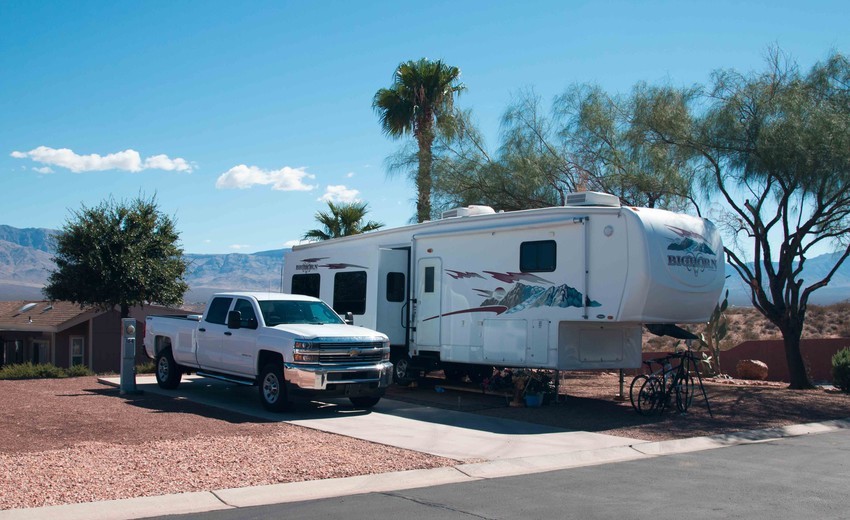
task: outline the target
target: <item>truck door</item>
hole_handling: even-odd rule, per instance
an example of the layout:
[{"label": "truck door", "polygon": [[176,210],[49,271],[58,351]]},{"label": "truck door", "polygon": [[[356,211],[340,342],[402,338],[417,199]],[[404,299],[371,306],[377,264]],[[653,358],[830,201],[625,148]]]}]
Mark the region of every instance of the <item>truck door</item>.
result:
[{"label": "truck door", "polygon": [[258,324],[257,313],[252,302],[244,298],[237,298],[233,307],[233,311],[239,311],[241,315],[241,323],[239,329],[228,329],[224,334],[222,353],[222,360],[227,372],[248,376],[255,376],[256,369],[254,355],[257,350],[256,345],[258,333]]},{"label": "truck door", "polygon": [[233,299],[229,297],[216,297],[211,301],[203,320],[198,324],[197,349],[197,362],[202,369],[221,370],[223,366],[222,344],[225,337],[224,333],[228,331],[226,324],[226,318]]},{"label": "truck door", "polygon": [[376,329],[389,337],[391,345],[407,346],[408,309],[407,305],[408,293],[409,263],[409,248],[404,249],[379,249],[377,310]]},{"label": "truck door", "polygon": [[441,344],[441,309],[442,277],[441,258],[425,258],[418,261],[416,291],[417,298],[416,319],[416,346],[437,346]]}]

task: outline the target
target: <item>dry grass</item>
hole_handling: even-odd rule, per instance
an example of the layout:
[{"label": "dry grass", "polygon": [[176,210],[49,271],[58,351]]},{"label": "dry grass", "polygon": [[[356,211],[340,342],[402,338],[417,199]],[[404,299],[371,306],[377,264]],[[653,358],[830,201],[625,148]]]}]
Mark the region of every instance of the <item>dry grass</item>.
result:
[{"label": "dry grass", "polygon": [[[782,339],[780,331],[753,307],[736,307],[728,309],[727,316],[729,333],[723,342],[722,349],[727,350],[745,341],[776,339]],[[807,339],[840,338],[850,338],[850,302],[842,302],[827,306],[809,305],[802,338]],[[656,352],[673,350],[678,340],[666,337],[660,337],[645,331],[643,351]],[[698,335],[704,331],[704,326],[695,324],[682,326]]]}]

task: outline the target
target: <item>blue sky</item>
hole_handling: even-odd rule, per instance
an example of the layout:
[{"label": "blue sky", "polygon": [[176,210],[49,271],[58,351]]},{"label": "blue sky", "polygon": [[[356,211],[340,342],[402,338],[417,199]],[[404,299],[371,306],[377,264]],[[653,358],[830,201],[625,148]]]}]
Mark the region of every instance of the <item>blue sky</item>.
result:
[{"label": "blue sky", "polygon": [[316,225],[313,214],[326,208],[324,199],[368,201],[371,218],[392,227],[406,224],[415,213],[414,189],[407,177],[386,177],[384,159],[403,144],[383,136],[370,102],[376,90],[390,85],[394,68],[401,62],[426,56],[460,67],[467,90],[456,104],[472,110],[491,148],[498,144],[500,116],[515,93],[532,86],[547,102],[571,84],[593,82],[612,92],[627,92],[638,80],[686,85],[707,81],[712,69],[760,70],[768,45],[777,44],[806,69],[833,50],[850,53],[849,9],[846,2],[580,2],[576,1],[482,2],[215,2],[211,1],[61,2],[0,0],[0,225],[58,228],[82,205],[93,206],[107,198],[124,199],[155,194],[163,211],[176,217],[184,250],[193,253],[253,252],[286,247]]}]

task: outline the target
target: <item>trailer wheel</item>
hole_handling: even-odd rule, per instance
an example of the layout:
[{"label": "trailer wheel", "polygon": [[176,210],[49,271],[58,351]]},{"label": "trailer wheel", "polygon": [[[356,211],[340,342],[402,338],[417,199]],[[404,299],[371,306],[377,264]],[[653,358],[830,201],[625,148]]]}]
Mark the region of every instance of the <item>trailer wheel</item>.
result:
[{"label": "trailer wheel", "polygon": [[380,396],[359,396],[357,397],[350,397],[349,399],[353,406],[360,408],[371,408],[379,402],[381,398]]},{"label": "trailer wheel", "polygon": [[258,382],[259,394],[262,404],[265,409],[274,412],[281,412],[286,411],[291,408],[287,396],[286,385],[282,369],[282,365],[278,363],[270,363],[265,365],[261,371]]},{"label": "trailer wheel", "polygon": [[181,370],[174,360],[170,347],[160,351],[156,358],[156,366],[155,375],[158,386],[164,389],[176,389],[181,381],[182,375]]},{"label": "trailer wheel", "polygon": [[394,379],[395,383],[401,386],[409,386],[415,379],[415,374],[412,373],[411,368],[411,360],[408,354],[404,354],[395,360],[394,365]]}]

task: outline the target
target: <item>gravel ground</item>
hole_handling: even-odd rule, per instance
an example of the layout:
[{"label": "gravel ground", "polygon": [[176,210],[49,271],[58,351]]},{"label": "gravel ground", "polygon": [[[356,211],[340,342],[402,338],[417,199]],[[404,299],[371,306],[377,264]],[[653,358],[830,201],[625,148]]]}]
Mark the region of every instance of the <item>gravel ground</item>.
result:
[{"label": "gravel ground", "polygon": [[453,465],[456,461],[281,423],[271,423],[181,400],[153,395],[120,396],[117,389],[98,384],[94,377],[57,380],[0,381],[0,393],[6,405],[0,418],[0,500],[0,510],[63,504],[321,479]]},{"label": "gravel ground", "polygon": [[[270,422],[155,394],[122,397],[115,388],[98,384],[94,377],[57,380],[0,381],[5,406],[0,417],[0,464],[5,469],[0,476],[0,509],[31,507],[330,478],[453,465],[455,461],[277,422]],[[415,388],[391,387],[387,397],[414,403],[555,426],[567,430],[582,430],[649,440],[671,439],[850,417],[850,395],[824,390],[792,391],[779,384],[732,381],[710,381],[705,386],[715,417],[709,417],[704,402],[697,397],[690,413],[684,416],[672,413],[647,418],[634,413],[629,403],[613,399],[619,387],[616,373],[570,373],[563,384],[564,402],[538,408],[510,408],[504,396],[485,395],[473,389],[436,391],[445,384],[441,379],[427,379]]]}]

